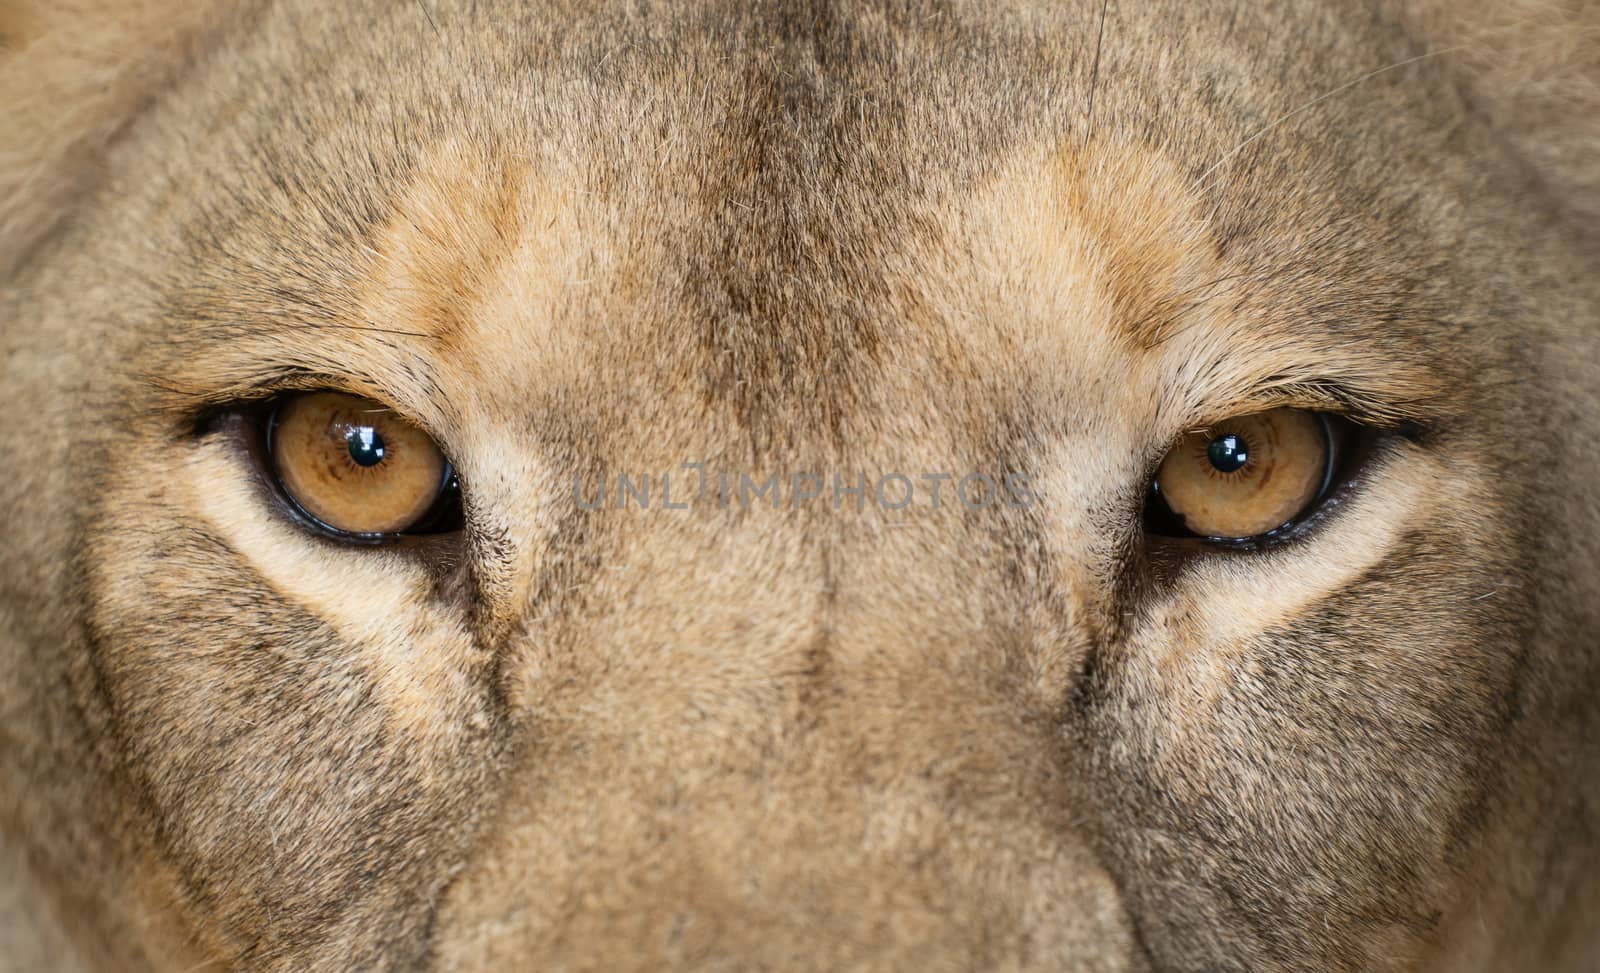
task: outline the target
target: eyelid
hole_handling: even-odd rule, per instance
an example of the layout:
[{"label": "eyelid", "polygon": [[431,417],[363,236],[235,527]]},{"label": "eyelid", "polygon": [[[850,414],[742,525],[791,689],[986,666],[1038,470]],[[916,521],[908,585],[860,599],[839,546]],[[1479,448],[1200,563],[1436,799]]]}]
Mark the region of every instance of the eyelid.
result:
[{"label": "eyelid", "polygon": [[1390,397],[1336,379],[1313,378],[1301,380],[1274,379],[1259,384],[1238,396],[1212,403],[1181,431],[1186,433],[1237,417],[1283,408],[1294,408],[1341,418],[1359,426],[1378,430],[1422,432],[1448,417],[1448,412],[1430,400],[1404,400]]},{"label": "eyelid", "polygon": [[429,416],[410,409],[383,389],[346,377],[294,368],[284,368],[264,371],[219,389],[173,403],[170,407],[188,417],[190,434],[201,435],[220,417],[231,412],[267,409],[282,398],[299,393],[333,392],[371,400],[384,406],[390,414],[423,430],[444,448],[444,439]]}]

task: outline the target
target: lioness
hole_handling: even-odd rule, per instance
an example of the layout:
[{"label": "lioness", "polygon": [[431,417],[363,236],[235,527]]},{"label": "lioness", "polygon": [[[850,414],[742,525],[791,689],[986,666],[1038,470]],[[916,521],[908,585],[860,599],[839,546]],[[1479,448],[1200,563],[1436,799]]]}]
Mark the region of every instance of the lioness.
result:
[{"label": "lioness", "polygon": [[10,525],[0,570],[0,775],[5,968],[19,970],[1581,970],[1600,964],[1600,233],[1600,4],[1143,0],[481,0],[2,3],[0,63],[0,504]]}]

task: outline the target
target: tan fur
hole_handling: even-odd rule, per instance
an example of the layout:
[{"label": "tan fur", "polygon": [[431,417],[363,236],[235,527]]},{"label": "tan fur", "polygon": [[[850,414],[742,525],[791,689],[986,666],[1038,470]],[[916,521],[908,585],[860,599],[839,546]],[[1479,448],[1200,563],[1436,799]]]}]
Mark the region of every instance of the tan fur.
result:
[{"label": "tan fur", "polygon": [[1433,43],[1450,52],[1465,80],[1473,103],[1550,184],[1550,190],[1581,225],[1592,231],[1600,217],[1600,169],[1594,162],[1600,147],[1600,24],[1600,6],[1592,0],[1511,0],[1502,3],[1491,0],[1430,0],[1410,12]]},{"label": "tan fur", "polygon": [[[0,969],[92,970],[1586,970],[1599,960],[1600,259],[1596,243],[1600,9],[1591,3],[1270,4],[811,0],[503,3],[273,0],[254,5],[0,3],[0,438],[0,505],[12,526],[0,594]],[[310,535],[273,499],[248,436],[250,402],[321,387],[377,398],[435,436],[466,484],[467,530],[375,549]],[[1149,540],[1139,512],[1155,464],[1184,431],[1280,404],[1342,413],[1377,430],[1356,479],[1302,536],[1263,550],[1225,551]],[[1036,503],[896,507],[823,498],[790,509],[792,475],[1026,473]],[[623,475],[651,477],[652,507],[583,509],[571,492]],[[777,503],[717,504],[717,476],[785,479]]]},{"label": "tan fur", "polygon": [[0,104],[5,105],[5,136],[0,141],[0,270],[6,270],[56,224],[63,211],[95,184],[106,149],[134,122],[197,49],[196,38],[214,21],[218,4],[204,0],[63,0],[40,4],[9,1],[0,6]]}]

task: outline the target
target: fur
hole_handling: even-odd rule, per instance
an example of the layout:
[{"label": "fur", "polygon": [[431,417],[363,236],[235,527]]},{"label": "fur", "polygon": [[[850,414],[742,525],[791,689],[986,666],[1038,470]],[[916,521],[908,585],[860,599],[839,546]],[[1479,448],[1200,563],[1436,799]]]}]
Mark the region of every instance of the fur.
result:
[{"label": "fur", "polygon": [[[1600,773],[1600,187],[1597,4],[1153,3],[807,0],[44,4],[0,2],[0,453],[10,537],[0,579],[0,967],[33,970],[653,969],[1584,970],[1600,962]],[[311,387],[379,398],[435,436],[466,483],[467,531],[386,548],[348,547],[302,531],[278,508],[247,443],[240,405]],[[1339,412],[1378,432],[1351,486],[1293,543],[1249,552],[1153,543],[1139,528],[1145,486],[1165,450],[1187,429],[1277,404]],[[990,505],[582,508],[571,482],[681,471],[688,461],[715,475],[1024,472],[1037,503]]]}]

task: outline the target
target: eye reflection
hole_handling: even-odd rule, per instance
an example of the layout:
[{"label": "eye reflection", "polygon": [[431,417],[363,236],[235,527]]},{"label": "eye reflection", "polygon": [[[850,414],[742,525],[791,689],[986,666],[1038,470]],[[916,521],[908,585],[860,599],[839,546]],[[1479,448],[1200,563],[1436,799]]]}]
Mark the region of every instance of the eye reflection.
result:
[{"label": "eye reflection", "polygon": [[385,452],[384,441],[373,426],[357,426],[350,429],[346,436],[350,456],[360,466],[370,468],[382,462]]},{"label": "eye reflection", "polygon": [[1237,434],[1226,434],[1212,441],[1207,450],[1209,459],[1213,467],[1223,473],[1233,473],[1246,466],[1249,460],[1249,451],[1247,443]]}]

